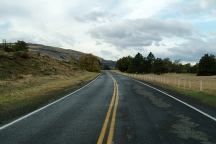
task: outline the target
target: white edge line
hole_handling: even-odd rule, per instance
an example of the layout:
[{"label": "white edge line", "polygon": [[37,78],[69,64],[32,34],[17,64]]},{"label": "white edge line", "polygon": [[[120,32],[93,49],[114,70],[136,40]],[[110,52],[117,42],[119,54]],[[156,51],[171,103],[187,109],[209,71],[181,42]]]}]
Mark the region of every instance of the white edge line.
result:
[{"label": "white edge line", "polygon": [[99,74],[95,79],[91,81],[87,84],[71,93],[66,95],[67,96],[61,97],[63,98],[57,99],[57,100],[42,107],[31,112],[30,113],[23,116],[11,122],[0,127],[0,130],[2,130],[22,120],[29,117],[30,116],[35,114],[52,105],[72,95],[76,93],[84,88],[88,86],[92,83],[98,79],[101,74]]},{"label": "white edge line", "polygon": [[179,99],[167,93],[166,92],[156,88],[145,83],[135,79],[131,78],[127,76],[125,76],[133,80],[146,86],[151,88],[164,94],[177,101],[181,103],[194,110],[205,116],[209,118],[215,122],[216,122],[216,118],[206,113],[201,110],[200,110],[197,108]]}]

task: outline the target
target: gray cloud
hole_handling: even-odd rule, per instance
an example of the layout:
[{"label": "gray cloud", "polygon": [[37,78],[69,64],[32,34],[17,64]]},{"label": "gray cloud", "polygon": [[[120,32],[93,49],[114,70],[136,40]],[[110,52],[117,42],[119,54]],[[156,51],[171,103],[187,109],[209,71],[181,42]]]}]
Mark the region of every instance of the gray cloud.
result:
[{"label": "gray cloud", "polygon": [[107,43],[111,43],[112,44],[119,48],[139,47],[146,46],[150,46],[154,43],[159,46],[159,42],[163,40],[164,37],[177,37],[186,38],[192,36],[195,32],[192,26],[188,24],[177,21],[160,20],[146,19],[138,19],[136,20],[127,20],[115,23],[110,23],[106,25],[99,27],[96,28],[90,31],[91,36],[98,39],[102,40]]},{"label": "gray cloud", "polygon": [[[194,61],[198,62],[201,56],[202,56],[206,53],[216,54],[216,48],[214,44],[213,46],[213,42],[214,41],[210,40],[205,41],[201,39],[192,38],[187,41],[189,42],[186,42],[177,46],[177,47],[167,49],[173,54],[170,57],[170,58],[175,59],[177,58],[186,61]],[[216,45],[216,42],[214,42],[215,43]]]},{"label": "gray cloud", "polygon": [[103,50],[99,51],[105,56],[111,56],[112,54],[112,52],[105,50]]},{"label": "gray cloud", "polygon": [[108,13],[104,11],[94,11],[87,13],[81,16],[79,16],[75,17],[75,19],[81,22],[88,22],[86,23],[91,22],[107,22],[112,20],[115,15],[113,14]]}]

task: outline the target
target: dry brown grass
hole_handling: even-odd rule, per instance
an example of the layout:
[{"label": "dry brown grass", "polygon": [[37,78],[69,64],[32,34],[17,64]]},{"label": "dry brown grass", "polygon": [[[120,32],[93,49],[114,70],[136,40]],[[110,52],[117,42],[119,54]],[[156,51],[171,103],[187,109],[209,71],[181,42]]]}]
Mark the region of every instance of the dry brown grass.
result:
[{"label": "dry brown grass", "polygon": [[216,92],[216,76],[197,76],[193,74],[179,74],[169,73],[167,74],[160,75],[150,74],[127,74],[127,75],[138,79],[147,81],[151,82],[155,82],[160,84],[169,85],[179,88],[191,90],[197,91],[201,91],[205,92],[209,94],[215,94]]},{"label": "dry brown grass", "polygon": [[84,72],[79,71],[79,73],[75,73],[74,75],[70,76],[57,75],[49,76],[39,76],[25,75],[22,79],[7,81],[0,80],[0,123],[2,122],[1,121],[9,119],[16,116],[29,111],[35,107],[37,107],[42,104],[54,99],[58,97],[59,96],[55,96],[55,92],[63,91],[66,89],[71,89],[77,87],[82,83],[86,82],[94,78],[98,75],[98,73],[94,73],[83,71]]}]

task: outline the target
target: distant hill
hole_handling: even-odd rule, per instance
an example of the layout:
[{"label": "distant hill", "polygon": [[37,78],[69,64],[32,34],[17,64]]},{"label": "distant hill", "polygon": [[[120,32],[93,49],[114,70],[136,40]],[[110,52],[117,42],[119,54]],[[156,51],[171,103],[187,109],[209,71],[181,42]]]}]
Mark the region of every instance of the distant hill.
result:
[{"label": "distant hill", "polygon": [[30,50],[31,51],[35,53],[40,53],[40,54],[48,56],[58,60],[66,61],[70,61],[72,59],[78,60],[80,56],[84,55],[84,53],[72,50],[66,49],[61,48],[57,47],[48,46],[39,44],[28,44],[28,46]]},{"label": "distant hill", "polygon": [[107,70],[111,69],[114,69],[116,64],[116,61],[108,60],[106,60],[102,59],[101,62],[103,70],[104,69],[109,69]]},{"label": "distant hill", "polygon": [[[40,53],[41,55],[45,55],[53,58],[59,60],[68,62],[69,61],[73,60],[77,60],[81,57],[80,56],[86,54],[78,51],[76,51],[69,49],[65,49],[57,47],[48,46],[39,44],[28,44],[30,51],[31,51],[35,53]],[[109,69],[113,69],[115,66],[116,61],[106,60],[104,59],[99,57],[100,60],[103,68],[109,67]]]}]

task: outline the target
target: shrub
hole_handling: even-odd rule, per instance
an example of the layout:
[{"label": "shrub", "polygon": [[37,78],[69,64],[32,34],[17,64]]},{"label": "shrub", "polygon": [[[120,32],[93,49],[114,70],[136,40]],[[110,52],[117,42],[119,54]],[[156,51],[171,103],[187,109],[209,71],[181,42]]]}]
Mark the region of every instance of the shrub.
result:
[{"label": "shrub", "polygon": [[101,68],[100,60],[96,57],[91,54],[86,54],[82,56],[81,56],[79,60],[81,68],[82,68],[88,71],[93,72],[99,72]]},{"label": "shrub", "polygon": [[18,41],[14,44],[13,49],[16,51],[28,51],[27,43],[26,43],[23,41]]}]

